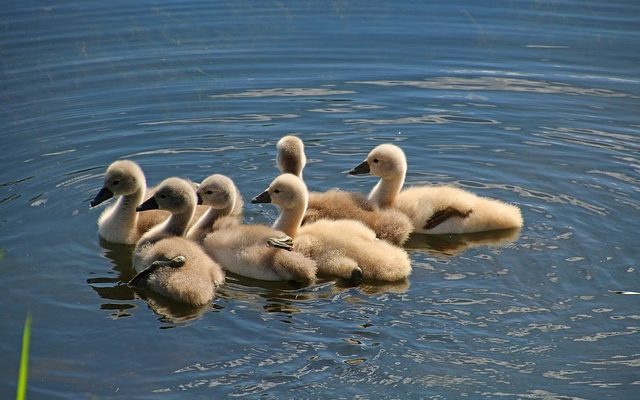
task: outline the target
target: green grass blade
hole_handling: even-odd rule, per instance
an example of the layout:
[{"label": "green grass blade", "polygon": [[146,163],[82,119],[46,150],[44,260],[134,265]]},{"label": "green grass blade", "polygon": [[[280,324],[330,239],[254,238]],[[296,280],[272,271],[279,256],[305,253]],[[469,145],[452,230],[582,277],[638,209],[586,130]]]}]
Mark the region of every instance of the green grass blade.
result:
[{"label": "green grass blade", "polygon": [[24,400],[26,396],[28,372],[29,347],[30,343],[31,319],[31,315],[32,314],[28,313],[25,322],[23,334],[22,347],[20,365],[16,398],[16,400]]}]

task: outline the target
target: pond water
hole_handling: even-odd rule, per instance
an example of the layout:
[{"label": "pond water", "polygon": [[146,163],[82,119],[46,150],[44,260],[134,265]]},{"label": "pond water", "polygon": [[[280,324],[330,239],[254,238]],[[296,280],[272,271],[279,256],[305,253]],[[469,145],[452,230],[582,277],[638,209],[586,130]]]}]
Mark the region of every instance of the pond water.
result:
[{"label": "pond water", "polygon": [[[618,294],[613,291],[639,291],[640,171],[640,3],[633,1],[460,1],[440,2],[380,1],[71,1],[61,2],[9,1],[0,10],[0,54],[2,61],[0,136],[0,306],[1,358],[0,398],[14,397],[23,323],[28,312],[33,316],[28,397],[53,399],[208,398],[431,398],[579,399],[634,398],[640,388],[640,296]],[[405,284],[349,287],[327,280],[302,288],[230,276],[211,305],[194,311],[129,289],[131,247],[100,243],[96,222],[104,206],[90,209],[89,202],[101,187],[104,170],[116,158],[137,160],[152,185],[171,175],[200,180],[214,172],[232,176],[246,199],[261,192],[275,175],[275,142],[286,133],[304,138],[310,162],[304,175],[311,190],[341,189],[367,192],[375,182],[374,178],[345,176],[376,144],[393,141],[407,152],[410,184],[450,183],[521,206],[526,223],[522,231],[454,237],[413,236],[408,246],[414,272]],[[245,221],[269,223],[277,216],[273,206],[246,204]]]}]

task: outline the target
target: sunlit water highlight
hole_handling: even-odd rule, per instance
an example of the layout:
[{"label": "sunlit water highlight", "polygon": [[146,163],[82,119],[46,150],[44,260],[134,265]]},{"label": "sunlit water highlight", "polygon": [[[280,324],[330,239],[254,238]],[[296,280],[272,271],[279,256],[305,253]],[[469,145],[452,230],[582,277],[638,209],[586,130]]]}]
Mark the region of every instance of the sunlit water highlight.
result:
[{"label": "sunlit water highlight", "polygon": [[[634,2],[448,2],[152,2],[11,2],[0,11],[2,71],[0,202],[0,270],[2,354],[1,398],[14,397],[24,316],[33,314],[28,398],[269,398],[485,398],[572,399],[636,398],[640,381],[640,329],[637,233],[640,229],[640,103],[638,5]],[[452,237],[413,236],[407,246],[415,270],[407,283],[353,287],[324,280],[305,288],[254,281],[231,275],[212,304],[195,310],[128,287],[131,247],[100,242],[95,222],[103,208],[89,209],[88,201],[98,192],[106,165],[117,158],[132,158],[141,164],[151,185],[174,174],[198,181],[215,172],[232,176],[246,198],[261,192],[275,175],[275,143],[283,134],[297,134],[305,140],[309,164],[304,176],[313,191],[331,188],[367,192],[375,182],[369,177],[347,178],[343,172],[358,164],[374,145],[391,141],[403,147],[409,159],[408,184],[452,184],[520,205],[526,221],[523,230]],[[269,223],[277,216],[274,207],[247,205],[245,221]]]}]

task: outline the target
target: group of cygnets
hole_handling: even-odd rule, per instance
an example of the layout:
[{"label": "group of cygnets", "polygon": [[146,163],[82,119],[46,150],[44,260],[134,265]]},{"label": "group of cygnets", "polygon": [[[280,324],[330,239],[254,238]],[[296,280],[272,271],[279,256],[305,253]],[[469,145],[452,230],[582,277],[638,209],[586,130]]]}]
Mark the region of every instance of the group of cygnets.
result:
[{"label": "group of cygnets", "polygon": [[143,286],[177,301],[193,305],[204,305],[213,299],[216,287],[224,283],[225,271],[260,280],[312,282],[317,276],[343,278],[358,284],[363,281],[396,281],[406,279],[411,272],[410,260],[402,246],[412,232],[428,234],[469,233],[522,227],[523,221],[519,208],[501,201],[482,197],[452,186],[416,186],[402,190],[408,165],[403,151],[393,144],[382,144],[373,149],[364,161],[350,171],[351,175],[370,174],[380,178],[368,196],[334,189],[323,193],[309,192],[301,176],[306,163],[303,141],[294,136],[284,136],[277,144],[277,164],[281,174],[273,180],[266,190],[253,198],[251,203],[273,203],[281,212],[272,226],[242,223],[243,199],[232,179],[219,174],[211,175],[199,184],[175,177],[167,178],[155,188],[147,188],[144,174],[137,164],[128,160],[115,161],[107,169],[102,188],[91,203],[92,208],[112,197],[119,198],[102,213],[98,221],[100,236],[107,241],[135,245],[132,263],[137,274],[129,283],[135,286]]}]

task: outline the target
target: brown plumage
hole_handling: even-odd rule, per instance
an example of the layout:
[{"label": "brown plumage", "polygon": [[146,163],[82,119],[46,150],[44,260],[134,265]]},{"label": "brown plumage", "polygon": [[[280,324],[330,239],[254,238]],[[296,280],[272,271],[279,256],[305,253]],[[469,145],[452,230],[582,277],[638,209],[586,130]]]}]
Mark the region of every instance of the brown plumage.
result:
[{"label": "brown plumage", "polygon": [[412,222],[414,231],[418,233],[435,234],[456,234],[518,228],[522,227],[523,221],[520,209],[516,206],[494,199],[478,196],[462,189],[450,186],[416,186],[402,190],[408,165],[404,153],[399,147],[392,144],[381,144],[372,150],[364,161],[349,173],[355,175],[368,173],[381,178],[370,193],[368,199],[372,205],[381,209],[397,209],[407,215]]},{"label": "brown plumage", "polygon": [[227,228],[241,223],[244,202],[240,193],[231,179],[223,175],[218,174],[214,174],[202,181],[196,192],[199,204],[207,209],[188,230],[186,237],[198,243],[202,243],[207,234],[218,230]]},{"label": "brown plumage", "polygon": [[[157,188],[147,188],[145,176],[138,164],[129,160],[119,160],[114,162],[108,167],[104,177],[103,187],[91,202],[91,206],[95,207],[113,197],[117,197],[116,201],[104,210],[98,220],[98,233],[105,240],[113,243],[134,244],[149,230],[167,219],[171,213],[164,210],[151,210],[142,214],[136,213],[136,207],[152,196]],[[198,217],[205,212],[206,208],[197,207],[194,216]]]},{"label": "brown plumage", "polygon": [[[151,289],[175,300],[194,305],[201,305],[213,299],[215,286],[224,283],[224,273],[219,265],[210,258],[199,245],[183,237],[194,215],[197,200],[193,185],[186,181],[178,178],[168,178],[159,185],[153,196],[136,208],[141,213],[156,209],[169,211],[171,215],[166,221],[154,227],[142,236],[134,248],[133,265],[135,270],[145,275],[142,281]],[[174,260],[181,257],[185,260],[180,266],[167,265],[168,261]]]},{"label": "brown plumage", "polygon": [[[411,221],[401,212],[392,209],[382,210],[372,206],[364,195],[332,189],[326,192],[309,192],[308,205],[303,224],[325,219],[337,220],[342,219],[353,219],[361,222],[373,230],[378,238],[396,245],[402,245],[408,238],[413,228]],[[285,136],[278,141],[277,148],[277,163],[281,173],[290,173],[302,178],[302,172],[306,162],[303,141],[296,136]]]},{"label": "brown plumage", "polygon": [[405,251],[385,241],[377,239],[375,233],[359,221],[343,219],[337,220],[320,220],[300,226],[308,201],[308,193],[304,182],[298,177],[292,174],[282,174],[274,180],[263,194],[256,197],[253,201],[273,203],[280,208],[280,214],[274,225],[274,229],[280,230],[293,238],[293,249],[318,261],[318,273],[358,281],[365,279],[370,280],[391,281],[402,280],[409,276],[411,269],[409,258]]},{"label": "brown plumage", "polygon": [[289,280],[304,282],[312,281],[316,274],[316,262],[298,252],[285,250],[271,244],[273,239],[287,237],[284,233],[264,225],[254,224],[242,225],[237,215],[241,213],[242,201],[239,192],[231,179],[221,175],[212,175],[203,181],[198,190],[198,194],[203,204],[211,207],[211,211],[201,218],[201,221],[209,218],[211,212],[215,217],[214,225],[209,221],[199,222],[190,230],[188,235],[194,238],[199,238],[205,251],[225,269],[237,274],[255,279],[272,281]]},{"label": "brown plumage", "polygon": [[[144,278],[139,278],[135,285],[147,287],[156,292],[177,301],[196,306],[206,304],[213,299],[216,287],[224,283],[225,278],[223,270],[196,244],[182,237],[169,237],[158,241],[146,252],[141,264],[152,270],[145,274],[144,268],[139,275],[144,274]],[[179,265],[172,265],[171,261],[183,257]]]},{"label": "brown plumage", "polygon": [[135,209],[148,197],[145,177],[143,171],[135,162],[128,160],[120,160],[114,162],[108,167],[104,177],[103,187],[91,203],[92,208],[113,197],[118,197],[116,201],[103,211],[98,221],[98,232],[102,238],[112,243],[135,244],[145,232],[168,218],[170,212],[159,210],[152,211],[140,216]]}]

